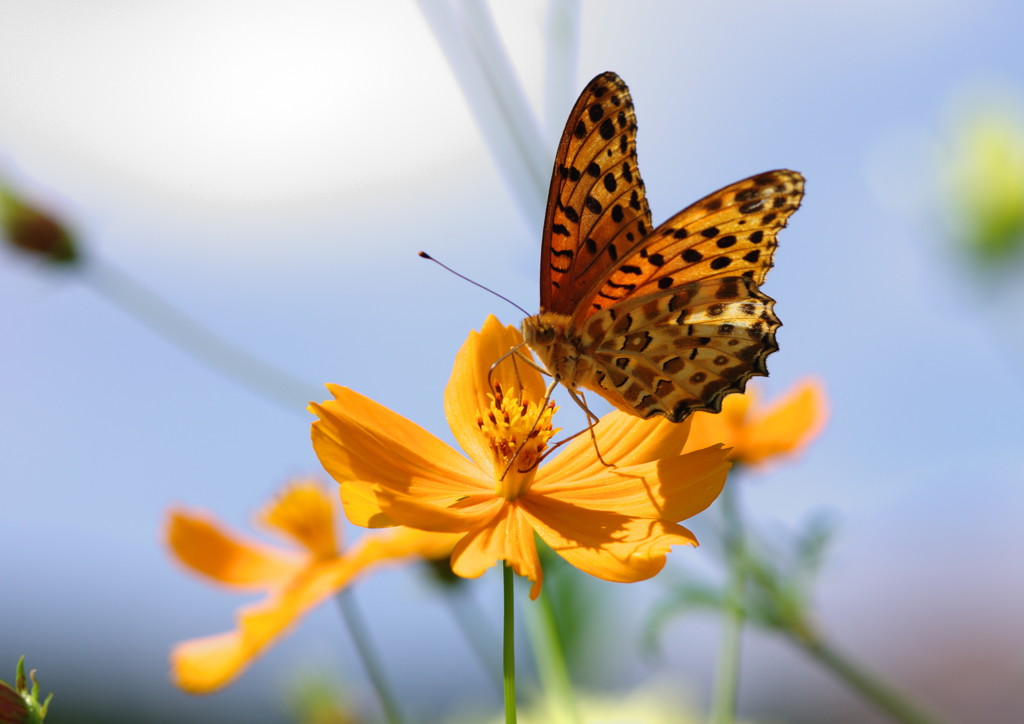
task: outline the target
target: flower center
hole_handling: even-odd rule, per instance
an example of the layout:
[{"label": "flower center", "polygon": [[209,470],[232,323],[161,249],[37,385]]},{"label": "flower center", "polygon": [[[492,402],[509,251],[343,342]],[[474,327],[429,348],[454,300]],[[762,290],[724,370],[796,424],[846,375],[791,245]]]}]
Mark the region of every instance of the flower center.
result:
[{"label": "flower center", "polygon": [[487,394],[491,404],[477,422],[489,444],[493,455],[496,484],[496,493],[510,501],[527,493],[547,443],[560,430],[552,427],[552,417],[557,408],[552,400],[542,407],[541,403],[522,398],[521,390],[518,396],[505,395],[500,386],[496,384],[494,393]]}]

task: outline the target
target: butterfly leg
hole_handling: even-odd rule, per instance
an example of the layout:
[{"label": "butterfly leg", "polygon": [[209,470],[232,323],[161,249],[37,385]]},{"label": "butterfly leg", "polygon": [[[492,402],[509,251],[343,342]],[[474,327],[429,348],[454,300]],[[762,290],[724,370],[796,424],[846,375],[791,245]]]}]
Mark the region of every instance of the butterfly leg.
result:
[{"label": "butterfly leg", "polygon": [[[510,360],[515,373],[517,388],[523,391],[523,384],[518,365],[520,360],[545,375],[552,376],[545,368],[539,365],[519,350],[523,345],[522,343],[513,347],[492,364],[488,372],[488,385],[490,389],[500,392],[500,387],[493,379],[494,370],[504,361]],[[554,379],[546,389],[538,409],[538,415],[528,435],[532,434],[539,424],[545,409],[550,401],[554,388],[558,383],[558,379]],[[521,446],[508,462],[500,477],[502,480],[515,463],[523,447]],[[545,456],[540,456],[533,466],[538,465]],[[528,470],[520,470],[527,473]]]},{"label": "butterfly leg", "polygon": [[[534,429],[539,422],[540,417],[551,399],[555,387],[559,384],[560,380],[544,367],[520,351],[522,344],[513,347],[493,364],[489,371],[489,385],[493,390],[494,384],[491,380],[491,375],[496,367],[510,357],[515,370],[518,386],[522,390],[522,382],[519,376],[518,365],[520,361],[544,375],[552,377],[552,381],[547,387],[539,408],[538,420],[534,423]],[[587,420],[586,428],[556,443],[533,464],[538,466],[547,456],[561,445],[573,439],[585,431],[589,432],[598,460],[606,467],[616,467],[606,461],[601,454],[594,431],[594,427],[599,420],[598,416],[589,409],[582,392],[566,386],[571,398],[585,413]],[[502,474],[502,479],[518,458],[518,452],[509,462]]]},{"label": "butterfly leg", "polygon": [[525,364],[541,373],[543,376],[554,377],[554,375],[543,366],[521,352],[520,348],[524,345],[520,344],[510,350],[509,354],[514,355],[513,359],[517,358]]},{"label": "butterfly leg", "polygon": [[[599,448],[594,430],[595,425],[599,422],[599,418],[588,407],[581,391],[566,387],[572,399],[584,412],[587,418],[587,426],[586,430],[589,432],[597,458],[605,467],[616,467],[604,460]],[[572,437],[583,433],[581,431]]]},{"label": "butterfly leg", "polygon": [[[597,457],[601,463],[607,467],[615,467],[603,459],[597,443],[594,427],[599,420],[598,416],[589,409],[582,392],[565,386],[574,402],[583,410],[587,418],[587,430],[590,434]],[[558,378],[553,375],[547,369],[519,351],[521,345],[517,345],[507,354],[511,355],[514,366],[517,358],[543,374],[553,378],[546,391],[542,407],[548,403],[555,388],[559,382]],[[549,454],[562,444],[582,434],[583,430],[563,440],[556,444],[538,460],[538,464]]]},{"label": "butterfly leg", "polygon": [[[493,373],[498,366],[507,359],[511,358],[514,366],[515,364],[515,356],[521,356],[518,350],[521,345],[516,345],[494,362],[490,367],[488,373],[488,386],[491,390],[495,389],[495,384],[493,380]],[[516,370],[517,380],[520,383],[518,388],[522,389],[521,381],[518,376],[518,370]]]},{"label": "butterfly leg", "polygon": [[[552,381],[547,387],[540,410],[542,415],[544,408],[549,402],[555,388],[560,380],[544,367],[519,351],[520,344],[510,351],[514,367],[518,358],[544,375],[552,377]],[[590,432],[598,459],[607,467],[614,467],[603,459],[597,446],[596,438],[593,431],[593,427],[599,419],[587,406],[581,394],[567,387],[573,399],[584,411],[587,417],[588,424],[586,430]],[[582,430],[554,444],[536,461],[535,465],[538,465],[560,446],[585,432]],[[518,380],[518,366],[516,371]]]},{"label": "butterfly leg", "polygon": [[581,389],[572,389],[567,387],[567,389],[574,402],[583,410],[587,418],[589,427],[595,425],[600,421],[598,415],[590,410],[586,402],[584,394]]}]

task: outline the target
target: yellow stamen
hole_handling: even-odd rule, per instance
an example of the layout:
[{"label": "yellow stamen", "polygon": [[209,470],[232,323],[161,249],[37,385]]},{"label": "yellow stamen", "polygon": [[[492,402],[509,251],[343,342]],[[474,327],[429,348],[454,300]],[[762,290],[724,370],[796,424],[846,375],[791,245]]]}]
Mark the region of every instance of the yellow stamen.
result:
[{"label": "yellow stamen", "polygon": [[487,440],[493,454],[496,483],[496,494],[512,500],[528,492],[544,450],[548,442],[559,430],[552,427],[552,417],[557,408],[553,403],[541,407],[540,403],[517,397],[506,397],[499,385],[495,385],[494,393],[488,395],[490,402],[486,417],[479,418],[479,425]]}]

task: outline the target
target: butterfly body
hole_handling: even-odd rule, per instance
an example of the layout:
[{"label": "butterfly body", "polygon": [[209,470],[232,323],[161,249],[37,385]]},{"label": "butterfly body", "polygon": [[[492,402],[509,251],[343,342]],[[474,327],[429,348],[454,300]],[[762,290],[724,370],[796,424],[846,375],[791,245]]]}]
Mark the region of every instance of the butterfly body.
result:
[{"label": "butterfly body", "polygon": [[595,370],[587,355],[588,346],[573,327],[569,316],[547,312],[543,312],[537,315],[523,319],[521,326],[524,340],[537,354],[543,364],[556,381],[560,382],[572,391],[576,390],[580,381],[585,382],[593,378]]},{"label": "butterfly body", "polygon": [[777,233],[799,205],[803,192],[803,176],[787,169],[763,173],[725,187],[654,227],[636,162],[635,116],[627,87],[615,73],[604,73],[590,82],[570,114],[555,159],[544,230],[541,264],[541,312],[522,321],[524,338],[555,378],[574,392],[581,386],[595,391],[620,410],[645,418],[661,415],[678,422],[697,410],[719,411],[724,395],[742,390],[751,376],[768,374],[764,359],[778,348],[774,335],[781,323],[774,312],[774,301],[759,290],[773,259]]}]

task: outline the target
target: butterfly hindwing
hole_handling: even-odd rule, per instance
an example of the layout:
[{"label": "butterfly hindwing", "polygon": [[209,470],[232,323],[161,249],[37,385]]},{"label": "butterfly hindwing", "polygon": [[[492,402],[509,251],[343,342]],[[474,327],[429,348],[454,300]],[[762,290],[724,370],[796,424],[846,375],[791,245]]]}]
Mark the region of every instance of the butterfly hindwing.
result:
[{"label": "butterfly hindwing", "polygon": [[742,277],[726,277],[688,283],[668,292],[633,298],[591,315],[581,332],[581,347],[594,364],[589,379],[580,378],[580,383],[597,391],[618,407],[646,418],[658,414],[679,422],[695,410],[719,411],[723,396],[742,391],[751,376],[768,374],[764,359],[778,348],[774,335],[780,324],[773,310],[774,300],[760,292],[752,280]]},{"label": "butterfly hindwing", "polygon": [[584,90],[570,114],[556,154],[544,226],[541,262],[541,310],[570,314],[576,309],[583,294],[606,276],[610,266],[629,253],[653,228],[642,181],[636,163],[636,121],[631,97],[625,83],[615,73],[604,73],[593,79]]},{"label": "butterfly hindwing", "polygon": [[761,285],[772,265],[779,232],[802,201],[805,180],[799,173],[787,170],[777,170],[756,175],[723,188],[681,211],[659,226],[637,246],[636,252],[608,269],[602,283],[590,292],[575,311],[574,319],[577,323],[596,310],[606,308],[622,299],[660,292],[695,280],[733,276],[746,277]]}]

